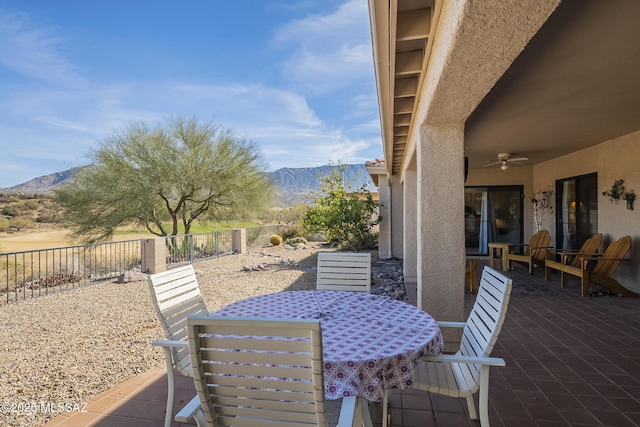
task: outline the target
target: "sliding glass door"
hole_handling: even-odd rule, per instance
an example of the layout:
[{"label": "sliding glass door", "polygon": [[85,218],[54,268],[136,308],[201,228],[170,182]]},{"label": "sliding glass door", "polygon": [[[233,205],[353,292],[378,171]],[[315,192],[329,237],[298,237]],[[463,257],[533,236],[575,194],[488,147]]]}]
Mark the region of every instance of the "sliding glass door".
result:
[{"label": "sliding glass door", "polygon": [[521,186],[502,186],[498,187],[465,187],[465,228],[466,250],[467,254],[483,255],[488,253],[488,242],[522,243],[522,224],[523,194]]},{"label": "sliding glass door", "polygon": [[597,173],[582,176],[569,178],[556,181],[556,204],[557,208],[556,219],[556,245],[558,249],[567,250],[579,249],[586,239],[597,233],[598,213],[598,202]]}]

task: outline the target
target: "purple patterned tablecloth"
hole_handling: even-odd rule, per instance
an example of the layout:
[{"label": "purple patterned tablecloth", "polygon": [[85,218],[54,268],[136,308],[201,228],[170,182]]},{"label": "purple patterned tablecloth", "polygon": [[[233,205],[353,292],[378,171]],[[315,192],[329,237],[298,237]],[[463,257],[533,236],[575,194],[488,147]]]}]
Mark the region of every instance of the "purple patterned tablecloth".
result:
[{"label": "purple patterned tablecloth", "polygon": [[248,316],[299,319],[321,318],[323,342],[324,376],[326,399],[333,400],[355,395],[370,401],[382,401],[386,389],[403,389],[412,387],[416,359],[424,355],[443,352],[443,339],[437,323],[430,315],[411,305],[391,298],[358,292],[324,291],[290,291],[247,298],[232,304],[218,311],[215,315],[230,316]]}]

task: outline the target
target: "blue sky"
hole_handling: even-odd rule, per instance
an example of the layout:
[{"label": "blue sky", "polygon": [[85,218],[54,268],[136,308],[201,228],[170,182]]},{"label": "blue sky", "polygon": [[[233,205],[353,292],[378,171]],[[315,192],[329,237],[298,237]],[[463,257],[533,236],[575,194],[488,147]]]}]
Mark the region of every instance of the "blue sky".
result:
[{"label": "blue sky", "polygon": [[383,156],[366,0],[161,0],[147,1],[115,0],[0,0],[0,187],[9,187],[39,176],[86,164],[87,154],[111,133],[137,119],[156,124],[178,115],[213,121],[256,143],[271,170],[287,167],[313,167],[333,161],[360,163]]}]

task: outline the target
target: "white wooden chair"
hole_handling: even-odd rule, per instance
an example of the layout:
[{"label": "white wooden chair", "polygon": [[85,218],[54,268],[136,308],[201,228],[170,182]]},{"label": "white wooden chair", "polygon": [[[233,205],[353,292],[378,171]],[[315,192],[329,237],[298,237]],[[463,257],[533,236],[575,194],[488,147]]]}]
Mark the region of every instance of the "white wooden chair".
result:
[{"label": "white wooden chair", "polygon": [[[476,301],[466,322],[438,322],[440,327],[464,328],[459,351],[452,355],[431,355],[421,358],[416,368],[416,376],[412,387],[430,392],[455,397],[466,398],[470,416],[474,420],[478,418],[473,398],[474,394],[479,390],[480,423],[483,427],[489,427],[488,403],[489,370],[491,366],[505,366],[505,360],[489,356],[496,342],[506,315],[513,280],[486,266],[483,271]],[[387,408],[388,393],[386,392],[382,408]],[[383,426],[387,425],[386,417],[383,421]]]},{"label": "white wooden chair", "polygon": [[370,292],[371,282],[371,253],[325,252],[319,252],[317,264],[317,284],[316,289],[321,290],[336,290],[353,291]]},{"label": "white wooden chair", "polygon": [[[328,427],[323,378],[322,335],[319,320],[294,320],[212,316],[193,316],[188,319],[189,348],[197,395],[192,402],[199,402],[201,411],[194,415],[199,426],[232,426],[237,427],[278,426],[298,427],[309,426]],[[356,396],[343,398],[338,427],[362,426],[362,405]],[[177,416],[176,421],[186,421]]]},{"label": "white wooden chair", "polygon": [[174,367],[182,375],[191,376],[192,372],[187,339],[187,316],[199,314],[206,315],[208,311],[199,289],[193,265],[187,265],[148,276],[148,282],[155,307],[167,339],[154,341],[153,346],[160,346],[164,349],[167,372],[168,390],[167,405],[165,419],[165,427],[169,427],[172,421],[174,394]]}]

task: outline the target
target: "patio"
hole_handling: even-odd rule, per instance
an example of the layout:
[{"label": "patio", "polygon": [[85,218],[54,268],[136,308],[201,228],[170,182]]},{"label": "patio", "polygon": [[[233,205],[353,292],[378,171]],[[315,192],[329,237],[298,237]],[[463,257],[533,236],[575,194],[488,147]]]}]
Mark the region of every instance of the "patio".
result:
[{"label": "patio", "polygon": [[[640,426],[640,299],[612,297],[579,298],[579,283],[573,279],[567,289],[560,289],[558,275],[553,275],[553,282],[545,283],[542,269],[536,269],[531,277],[524,267],[517,266],[508,275],[514,279],[513,292],[505,324],[493,354],[506,359],[507,367],[492,369],[489,400],[492,426]],[[56,416],[46,426],[163,426],[166,397],[166,381],[162,367],[143,374],[97,396],[89,402],[85,413]],[[466,404],[463,400],[434,395],[412,390],[396,391],[391,398],[393,425],[409,427],[426,426],[479,426],[478,422],[470,421],[466,412]],[[193,396],[193,380],[177,375],[176,408],[180,407]],[[380,405],[372,404],[373,424],[379,427],[381,419]],[[473,303],[475,296],[466,294],[467,307]],[[479,259],[479,270],[488,263]],[[415,288],[412,296],[415,302]]]}]

